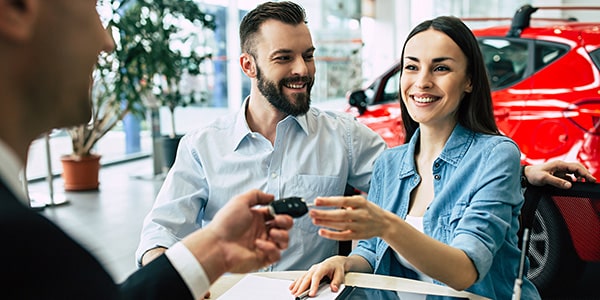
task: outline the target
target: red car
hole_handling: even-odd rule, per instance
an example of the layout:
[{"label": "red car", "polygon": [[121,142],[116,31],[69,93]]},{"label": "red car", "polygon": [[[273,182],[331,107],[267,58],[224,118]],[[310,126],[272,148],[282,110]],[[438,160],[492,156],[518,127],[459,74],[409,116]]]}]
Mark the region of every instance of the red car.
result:
[{"label": "red car", "polygon": [[[600,22],[584,23],[573,20],[552,22],[531,20],[531,14],[539,9],[526,5],[517,11],[511,25],[473,30],[482,51],[491,84],[495,118],[500,130],[517,142],[522,151],[522,164],[537,164],[552,160],[579,161],[591,171],[595,177],[600,178]],[[541,200],[537,210],[529,250],[530,269],[527,275],[542,293],[578,279],[585,262],[600,262],[600,201],[591,198],[588,203],[575,203],[556,197]],[[404,143],[404,135],[398,99],[400,68],[399,61],[363,89],[348,93],[349,112],[382,136],[391,147]]]}]

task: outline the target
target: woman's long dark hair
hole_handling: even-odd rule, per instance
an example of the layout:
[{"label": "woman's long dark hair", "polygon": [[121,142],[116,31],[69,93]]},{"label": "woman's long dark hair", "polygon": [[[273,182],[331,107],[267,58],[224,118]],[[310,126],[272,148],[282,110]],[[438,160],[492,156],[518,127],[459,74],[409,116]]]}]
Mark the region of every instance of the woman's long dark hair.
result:
[{"label": "woman's long dark hair", "polygon": [[[472,131],[489,134],[500,134],[494,119],[490,87],[482,55],[477,40],[470,29],[459,18],[448,16],[441,16],[434,19],[422,22],[410,32],[404,44],[402,51],[400,72],[403,72],[404,54],[406,43],[417,34],[427,30],[432,29],[442,32],[452,39],[460,48],[467,58],[467,67],[466,74],[470,77],[472,85],[472,92],[465,94],[458,108],[457,117],[458,123]],[[406,138],[405,143],[409,141],[419,126],[419,124],[411,118],[403,101],[400,98],[401,111],[402,119],[406,134]],[[402,92],[399,97],[402,98]]]}]

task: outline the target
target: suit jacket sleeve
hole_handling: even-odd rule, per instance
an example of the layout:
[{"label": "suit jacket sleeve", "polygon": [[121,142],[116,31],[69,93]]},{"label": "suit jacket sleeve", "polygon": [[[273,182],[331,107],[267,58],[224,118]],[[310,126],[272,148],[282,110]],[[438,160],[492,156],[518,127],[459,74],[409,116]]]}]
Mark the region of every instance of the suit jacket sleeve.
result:
[{"label": "suit jacket sleeve", "polygon": [[117,284],[93,255],[49,220],[20,203],[15,195],[9,191],[0,180],[0,235],[3,243],[0,249],[0,258],[2,262],[1,272],[4,279],[0,281],[0,293],[3,299],[167,299],[192,299],[191,292],[164,254],[148,266],[138,270],[121,284]]},{"label": "suit jacket sleeve", "polygon": [[121,293],[125,299],[193,299],[191,292],[179,274],[165,255],[161,255],[143,268],[139,269],[125,280],[120,287]]}]

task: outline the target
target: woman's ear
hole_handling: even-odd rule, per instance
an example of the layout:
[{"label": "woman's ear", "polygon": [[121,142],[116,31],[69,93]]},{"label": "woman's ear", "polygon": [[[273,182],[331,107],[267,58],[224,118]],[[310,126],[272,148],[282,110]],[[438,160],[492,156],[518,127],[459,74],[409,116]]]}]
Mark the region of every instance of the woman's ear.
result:
[{"label": "woman's ear", "polygon": [[464,92],[469,93],[471,93],[473,88],[472,83],[472,82],[471,78],[469,78],[464,90]]},{"label": "woman's ear", "polygon": [[249,78],[253,78],[256,77],[256,60],[255,62],[254,56],[248,53],[242,53],[240,56],[240,63],[242,70]]},{"label": "woman's ear", "polygon": [[0,35],[5,39],[19,41],[23,41],[28,39],[33,34],[39,11],[39,0],[0,0]]}]

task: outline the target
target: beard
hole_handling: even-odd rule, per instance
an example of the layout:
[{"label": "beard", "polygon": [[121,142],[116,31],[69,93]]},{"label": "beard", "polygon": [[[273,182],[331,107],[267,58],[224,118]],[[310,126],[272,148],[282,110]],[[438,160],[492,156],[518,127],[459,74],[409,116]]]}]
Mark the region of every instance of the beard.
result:
[{"label": "beard", "polygon": [[[288,115],[297,116],[306,114],[310,107],[310,92],[315,80],[308,76],[298,76],[289,78],[285,78],[276,83],[267,79],[263,78],[261,70],[257,66],[257,73],[258,89],[273,106],[280,111]],[[300,81],[305,82],[307,86],[307,91],[304,93],[293,93],[294,102],[287,99],[282,90],[285,85],[291,82],[298,82]]]}]

